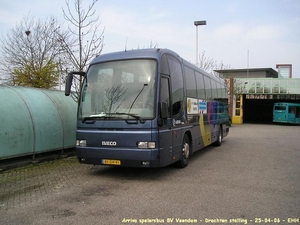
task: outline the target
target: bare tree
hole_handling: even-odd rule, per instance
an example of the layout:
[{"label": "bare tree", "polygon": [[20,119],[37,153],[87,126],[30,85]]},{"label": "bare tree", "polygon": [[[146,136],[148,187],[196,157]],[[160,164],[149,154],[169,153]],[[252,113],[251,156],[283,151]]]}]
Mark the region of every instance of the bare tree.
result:
[{"label": "bare tree", "polygon": [[217,62],[213,59],[206,56],[205,52],[204,50],[200,56],[199,54],[199,67],[204,70],[210,73],[215,67]]},{"label": "bare tree", "polygon": [[199,67],[202,69],[215,76],[219,76],[220,75],[213,70],[218,70],[229,69],[231,68],[230,65],[225,65],[223,62],[219,63],[215,60],[206,56],[205,51],[203,51],[201,55],[199,57]]},{"label": "bare tree", "polygon": [[[229,65],[225,65],[222,61],[221,63],[217,63],[217,61],[213,59],[208,57],[205,55],[205,51],[203,51],[201,55],[200,57],[199,55],[200,62],[199,67],[206,71],[214,76],[220,77],[220,74],[214,71],[217,70],[222,70],[229,69],[232,67]],[[230,94],[230,79],[224,79],[224,80],[228,94]],[[235,89],[235,94],[238,93],[239,90]],[[221,78],[223,78],[222,76]]]},{"label": "bare tree", "polygon": [[66,35],[59,30],[59,26],[57,22],[54,18],[49,18],[44,21],[35,19],[28,16],[23,18],[23,20],[4,37],[0,39],[1,46],[0,53],[1,51],[0,66],[1,72],[6,76],[1,78],[6,83],[12,85],[17,85],[47,88],[53,88],[58,84],[59,74],[61,73],[59,65],[61,53],[60,44],[55,35],[58,33],[65,39]]},{"label": "bare tree", "polygon": [[[66,0],[67,9],[62,9],[65,20],[70,23],[69,24],[68,28],[74,38],[71,45],[65,42],[64,38],[61,38],[62,47],[66,53],[68,59],[71,64],[71,70],[82,71],[86,71],[88,65],[93,58],[101,54],[104,44],[103,42],[104,38],[104,29],[99,33],[99,27],[101,23],[98,23],[99,17],[94,16],[96,12],[93,8],[98,0],[93,0],[91,4],[84,10],[83,4],[83,0],[74,0],[74,5],[75,13],[73,13],[69,0]],[[82,76],[76,77],[73,83],[75,91],[71,93],[73,98],[76,102],[78,100],[79,92],[81,86],[82,80]]]}]

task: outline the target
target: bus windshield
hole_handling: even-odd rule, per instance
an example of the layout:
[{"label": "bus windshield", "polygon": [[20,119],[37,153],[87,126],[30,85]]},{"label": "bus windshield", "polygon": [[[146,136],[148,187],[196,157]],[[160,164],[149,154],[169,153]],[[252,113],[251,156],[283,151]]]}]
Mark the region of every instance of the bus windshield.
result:
[{"label": "bus windshield", "polygon": [[79,103],[78,118],[82,120],[90,119],[133,119],[150,119],[154,117],[154,110],[155,92],[157,64],[156,60],[144,59],[137,60],[129,60],[106,62],[92,65],[87,72],[86,78],[83,83],[81,97]]},{"label": "bus windshield", "polygon": [[285,111],[286,109],[286,107],[284,106],[275,106],[275,110],[281,110]]}]

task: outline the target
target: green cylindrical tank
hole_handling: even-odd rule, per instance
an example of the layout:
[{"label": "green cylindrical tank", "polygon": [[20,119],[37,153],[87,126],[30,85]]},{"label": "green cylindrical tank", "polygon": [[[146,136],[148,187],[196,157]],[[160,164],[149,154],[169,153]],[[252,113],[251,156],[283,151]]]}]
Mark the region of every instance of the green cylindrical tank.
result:
[{"label": "green cylindrical tank", "polygon": [[33,155],[50,151],[70,148],[75,146],[76,132],[76,112],[77,105],[73,99],[64,95],[64,92],[41,89],[0,85],[0,116],[1,120],[0,124],[0,160],[10,158],[27,155]]}]

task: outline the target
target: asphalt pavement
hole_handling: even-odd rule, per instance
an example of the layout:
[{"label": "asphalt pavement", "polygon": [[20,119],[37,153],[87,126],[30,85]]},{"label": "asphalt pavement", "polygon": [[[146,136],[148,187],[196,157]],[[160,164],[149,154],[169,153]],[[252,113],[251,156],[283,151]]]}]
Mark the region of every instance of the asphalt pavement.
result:
[{"label": "asphalt pavement", "polygon": [[221,147],[210,146],[194,154],[187,168],[181,169],[170,166],[163,168],[151,169],[126,168],[84,165],[78,163],[75,157],[70,157],[27,165],[0,172],[0,224],[154,224],[300,224],[300,149],[299,145],[300,133],[300,126],[291,126],[271,124],[245,124],[232,126],[229,135],[224,139]]}]

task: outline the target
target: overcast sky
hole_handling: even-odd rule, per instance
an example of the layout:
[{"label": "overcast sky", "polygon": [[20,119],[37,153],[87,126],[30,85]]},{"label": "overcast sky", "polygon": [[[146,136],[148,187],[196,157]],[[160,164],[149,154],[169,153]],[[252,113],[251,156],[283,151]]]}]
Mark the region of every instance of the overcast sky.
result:
[{"label": "overcast sky", "polygon": [[[102,53],[125,50],[149,47],[151,42],[161,48],[168,48],[176,52],[185,59],[193,63],[196,61],[196,29],[193,21],[200,20],[207,20],[207,26],[198,26],[199,42],[199,54],[204,51],[206,56],[230,66],[235,69],[246,68],[249,61],[249,68],[272,68],[276,70],[276,64],[288,63],[293,65],[293,77],[300,78],[300,0],[126,0],[99,0],[94,8],[99,16],[100,29],[105,28],[104,48]],[[0,34],[4,35],[28,14],[37,18],[56,17],[59,22],[66,23],[63,17],[62,8],[67,8],[64,0],[0,0]],[[92,0],[83,0],[84,4],[89,5]]]}]

